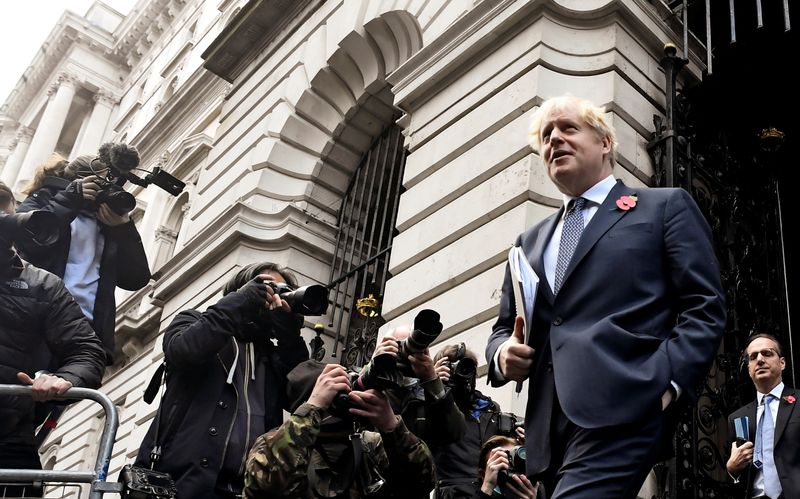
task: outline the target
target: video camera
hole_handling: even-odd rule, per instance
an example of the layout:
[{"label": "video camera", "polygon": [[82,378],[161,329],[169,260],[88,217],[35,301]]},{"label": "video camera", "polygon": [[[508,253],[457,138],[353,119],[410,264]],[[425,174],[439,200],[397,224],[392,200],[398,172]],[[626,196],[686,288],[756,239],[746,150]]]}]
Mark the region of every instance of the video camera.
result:
[{"label": "video camera", "polygon": [[268,282],[267,284],[284,300],[290,305],[292,312],[307,316],[319,316],[325,314],[328,306],[328,291],[326,287],[321,285],[315,285],[303,286],[296,289],[287,284],[283,283]]},{"label": "video camera", "polygon": [[[101,179],[101,188],[95,200],[95,206],[105,203],[117,214],[123,215],[134,209],[136,205],[134,196],[123,189],[124,182],[128,181],[143,187],[153,184],[161,188],[173,196],[178,196],[183,190],[186,184],[156,166],[152,172],[148,172],[144,179],[134,175],[131,171],[137,169],[140,161],[138,152],[135,147],[124,144],[109,143],[102,144],[98,152],[98,156],[90,163],[90,170]],[[108,172],[104,178],[96,172],[108,166]]]},{"label": "video camera", "polygon": [[513,475],[522,474],[524,475],[526,471],[526,450],[524,446],[519,445],[505,451],[509,461],[509,468],[498,471],[497,486],[501,488],[501,493],[504,486],[510,482]]},{"label": "video camera", "polygon": [[[435,310],[425,309],[418,313],[414,321],[414,329],[407,339],[398,341],[398,356],[394,357],[390,354],[382,354],[373,358],[367,366],[360,373],[351,373],[350,379],[353,390],[363,391],[371,389],[382,391],[390,389],[407,388],[413,385],[415,375],[408,361],[408,356],[424,352],[439,335],[443,327],[440,321],[440,316]],[[347,410],[353,406],[345,392],[340,392],[334,399],[329,408],[329,412],[338,417],[344,418],[349,414]]]}]

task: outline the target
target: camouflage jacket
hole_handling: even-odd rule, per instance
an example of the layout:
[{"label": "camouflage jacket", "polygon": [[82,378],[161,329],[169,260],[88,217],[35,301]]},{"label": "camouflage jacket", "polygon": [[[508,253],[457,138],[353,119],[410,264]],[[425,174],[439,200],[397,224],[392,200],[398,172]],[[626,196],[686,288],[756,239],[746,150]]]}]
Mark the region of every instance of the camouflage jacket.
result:
[{"label": "camouflage jacket", "polygon": [[[317,440],[320,434],[322,416],[319,409],[309,404],[303,404],[284,424],[257,439],[248,456],[245,477],[245,498],[335,498],[358,499],[364,497],[355,483],[347,479],[347,473],[330,467],[327,463],[337,463],[336,468],[348,468],[347,464],[340,460],[322,457]],[[378,472],[385,482],[380,491],[368,498],[427,498],[435,483],[435,469],[432,456],[426,445],[407,429],[399,417],[398,424],[393,432],[385,434],[367,431],[362,434],[366,454],[371,454]],[[341,447],[349,446],[350,442],[345,440]]]}]

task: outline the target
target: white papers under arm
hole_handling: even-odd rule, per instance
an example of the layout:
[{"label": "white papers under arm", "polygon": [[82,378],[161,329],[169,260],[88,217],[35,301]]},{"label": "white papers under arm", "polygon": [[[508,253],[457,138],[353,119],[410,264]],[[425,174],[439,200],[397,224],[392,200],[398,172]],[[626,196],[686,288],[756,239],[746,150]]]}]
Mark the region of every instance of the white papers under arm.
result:
[{"label": "white papers under arm", "polygon": [[[508,260],[511,276],[512,285],[516,310],[516,314],[522,316],[524,324],[524,344],[529,344],[530,331],[532,326],[534,305],[535,303],[539,280],[538,276],[530,265],[521,247],[516,246],[512,246],[508,255]],[[522,388],[522,382],[517,382],[516,391],[518,394]]]}]

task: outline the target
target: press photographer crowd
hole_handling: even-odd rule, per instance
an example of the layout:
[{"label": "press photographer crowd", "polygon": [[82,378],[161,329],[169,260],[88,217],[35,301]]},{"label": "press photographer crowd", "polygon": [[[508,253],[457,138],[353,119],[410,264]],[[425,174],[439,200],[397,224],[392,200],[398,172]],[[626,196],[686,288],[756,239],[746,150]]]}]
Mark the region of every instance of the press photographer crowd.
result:
[{"label": "press photographer crowd", "polygon": [[[431,309],[420,312],[412,325],[389,331],[375,349],[372,360],[359,371],[311,360],[300,331],[305,317],[325,314],[329,295],[324,285],[299,286],[293,273],[275,263],[263,262],[247,264],[223,286],[223,297],[203,311],[181,310],[163,334],[164,361],[146,389],[145,401],[154,402],[164,380],[166,385],[155,416],[134,462],[124,467],[118,479],[126,483],[125,497],[231,498],[244,497],[429,497],[433,490],[438,498],[483,497],[536,497],[536,487],[525,478],[524,430],[516,415],[501,412],[499,405],[476,389],[477,357],[462,344],[445,346],[433,360],[428,349],[442,331],[439,314]],[[176,196],[184,185],[159,169],[142,178],[136,176],[139,160],[135,147],[106,143],[95,156],[80,156],[71,161],[55,155],[39,168],[18,205],[10,188],[0,184],[0,249],[3,261],[0,301],[0,384],[30,384],[33,397],[0,396],[0,469],[41,469],[38,449],[68,404],[58,397],[73,387],[99,388],[105,366],[112,364],[114,349],[115,287],[134,291],[148,284],[151,275],[141,237],[130,215],[137,201],[123,186],[127,180],[143,186],[154,184]],[[1,497],[43,497],[43,483],[0,484]]]},{"label": "press photographer crowd", "polygon": [[[223,285],[221,298],[204,310],[181,310],[162,333],[163,359],[143,396],[158,407],[135,459],[119,473],[124,497],[198,499],[269,498],[478,498],[635,499],[655,463],[670,458],[677,417],[694,403],[726,327],[725,301],[708,225],[693,199],[682,189],[628,187],[612,175],[617,141],[603,109],[568,94],[545,101],[534,114],[529,140],[563,199],[563,206],[518,236],[507,265],[495,323],[486,334],[486,379],[493,387],[529,385],[523,417],[510,413],[476,388],[479,358],[462,343],[446,344],[440,313],[426,308],[410,324],[385,331],[365,365],[357,369],[310,359],[301,331],[306,317],[326,314],[329,289],[320,285],[301,286],[290,270],[271,262],[247,262]],[[72,387],[97,388],[114,351],[114,289],[140,290],[151,278],[142,240],[130,216],[136,201],[123,184],[155,185],[176,196],[184,185],[158,168],[140,179],[137,150],[122,144],[104,144],[96,156],[52,160],[39,169],[19,207],[7,186],[0,189],[0,249],[4,261],[0,283],[0,384],[30,384],[33,397],[3,396],[0,400],[0,469],[39,469],[38,445],[66,406],[58,397]],[[781,381],[786,364],[778,337],[759,333],[748,338],[741,359],[757,390],[757,400],[731,415],[728,472],[740,498],[800,499],[796,477],[800,464],[800,411],[791,412],[798,393]],[[42,497],[41,483],[7,485],[0,496]]]}]

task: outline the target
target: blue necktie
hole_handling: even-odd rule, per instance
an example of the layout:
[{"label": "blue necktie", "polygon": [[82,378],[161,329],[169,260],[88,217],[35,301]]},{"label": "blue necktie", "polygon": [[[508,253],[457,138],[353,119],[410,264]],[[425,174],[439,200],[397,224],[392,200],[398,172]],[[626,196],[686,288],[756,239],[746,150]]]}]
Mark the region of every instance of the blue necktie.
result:
[{"label": "blue necktie", "polygon": [[562,283],[566,270],[573,255],[581,235],[584,228],[584,223],[582,211],[586,202],[585,198],[580,197],[573,200],[569,203],[564,221],[558,255],[555,277],[554,290],[554,294],[558,293]]},{"label": "blue necktie", "polygon": [[780,494],[782,490],[774,460],[774,424],[770,407],[770,404],[775,397],[770,394],[763,396],[762,402],[764,409],[758,423],[754,456],[754,465],[762,471],[764,482],[764,493],[771,498],[777,498]]}]

